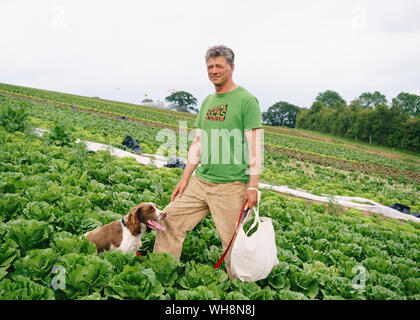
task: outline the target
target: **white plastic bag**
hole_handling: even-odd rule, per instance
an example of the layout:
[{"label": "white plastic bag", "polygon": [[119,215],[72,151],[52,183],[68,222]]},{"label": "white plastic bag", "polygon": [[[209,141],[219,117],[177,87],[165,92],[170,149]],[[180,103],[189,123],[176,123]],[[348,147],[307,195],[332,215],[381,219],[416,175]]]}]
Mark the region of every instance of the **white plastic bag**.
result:
[{"label": "white plastic bag", "polygon": [[[245,220],[239,226],[236,238],[233,245],[231,253],[231,266],[232,274],[241,280],[247,282],[254,282],[266,278],[274,267],[278,265],[277,252],[274,229],[270,218],[266,217],[259,217],[259,205],[261,192],[258,190],[258,205],[251,210]],[[252,212],[254,212],[255,220],[248,233],[256,226],[259,228],[249,237],[243,230],[243,224],[251,219]]]}]

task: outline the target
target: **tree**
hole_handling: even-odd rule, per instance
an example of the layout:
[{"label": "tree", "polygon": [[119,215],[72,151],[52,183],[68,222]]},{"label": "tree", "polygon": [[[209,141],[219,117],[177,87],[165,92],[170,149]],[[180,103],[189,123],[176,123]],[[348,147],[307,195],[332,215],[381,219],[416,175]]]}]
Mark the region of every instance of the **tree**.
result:
[{"label": "tree", "polygon": [[332,109],[331,133],[338,136],[345,136],[347,132],[349,125],[348,110],[345,104],[339,104],[336,108]]},{"label": "tree", "polygon": [[[330,133],[338,136],[351,138],[360,141],[378,144],[394,148],[399,148],[420,152],[420,121],[418,99],[420,97],[413,94],[402,93],[392,100],[392,105],[389,106],[384,96],[377,91],[373,93],[363,93],[348,106],[337,99],[334,103],[327,97],[332,95],[320,93],[309,109],[301,109],[296,118],[296,127],[304,129]],[[326,105],[330,102],[330,108]],[[415,118],[412,113],[417,114]],[[411,110],[411,115],[407,110]]]},{"label": "tree", "polygon": [[194,96],[187,92],[183,91],[177,91],[166,97],[165,100],[169,102],[173,103],[173,105],[169,107],[175,109],[178,111],[185,112],[189,112],[193,111],[198,112],[198,109],[194,107],[197,105],[197,100]]},{"label": "tree", "polygon": [[420,116],[420,96],[418,95],[402,92],[397,95],[397,97],[392,99],[392,105],[400,105],[407,114],[415,116],[415,117]]},{"label": "tree", "polygon": [[317,113],[326,108],[327,106],[324,102],[316,101],[311,105],[310,111],[311,109],[311,113]]},{"label": "tree", "polygon": [[358,116],[360,112],[361,108],[360,104],[360,100],[355,100],[353,101],[352,101],[349,107],[347,112],[348,124],[348,128],[346,133],[345,136],[349,138],[355,139],[356,141],[360,138],[359,131],[359,125]]},{"label": "tree", "polygon": [[361,107],[364,109],[374,109],[375,105],[379,103],[383,104],[387,104],[387,100],[385,96],[378,91],[373,92],[375,93],[366,92],[362,93],[359,97],[358,99],[361,103]]},{"label": "tree", "polygon": [[302,108],[297,115],[296,120],[296,128],[306,129],[310,128],[310,120],[311,122],[310,115],[310,109],[308,109]]},{"label": "tree", "polygon": [[365,110],[361,110],[358,114],[357,119],[357,129],[358,127],[357,135],[360,139],[361,140],[367,142],[372,143],[372,125],[375,113],[374,110],[366,109]]},{"label": "tree", "polygon": [[403,148],[411,150],[416,152],[420,152],[420,117],[415,117],[417,118],[411,118],[406,121],[404,125],[404,132],[401,144]]},{"label": "tree", "polygon": [[327,91],[319,93],[315,100],[321,102],[325,103],[329,108],[333,108],[337,106],[339,104],[346,104],[346,101],[336,92],[331,90],[327,90]]},{"label": "tree", "polygon": [[279,126],[285,126],[293,128],[296,126],[296,118],[300,108],[296,106],[284,101],[280,101],[269,107],[267,111],[262,113],[262,118],[264,122],[272,125]]},{"label": "tree", "polygon": [[387,144],[387,138],[391,131],[391,114],[387,105],[383,104],[377,104],[374,110],[374,114],[371,122],[371,126],[372,132],[371,130],[372,139],[376,144],[380,144],[386,146]]},{"label": "tree", "polygon": [[400,105],[394,105],[389,109],[390,117],[390,132],[387,138],[386,143],[387,141],[387,146],[391,147],[404,148],[403,144],[404,132],[404,126],[408,119],[408,115],[404,111]]}]

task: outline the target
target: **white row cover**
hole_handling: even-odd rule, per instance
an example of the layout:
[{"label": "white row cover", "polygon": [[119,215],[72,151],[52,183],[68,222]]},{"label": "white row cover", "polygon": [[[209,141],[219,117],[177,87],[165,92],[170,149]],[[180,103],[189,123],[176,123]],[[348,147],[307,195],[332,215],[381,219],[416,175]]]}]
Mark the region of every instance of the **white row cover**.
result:
[{"label": "white row cover", "polygon": [[[330,202],[332,200],[341,206],[349,208],[353,208],[374,213],[378,213],[385,216],[408,221],[420,222],[420,218],[407,214],[401,212],[368,199],[358,197],[330,196],[327,195],[319,196],[311,194],[303,190],[297,190],[291,189],[286,186],[275,186],[263,183],[259,183],[260,188],[272,190],[280,193],[292,195],[301,198],[326,203]],[[94,142],[84,141],[77,139],[76,143],[83,142],[90,151],[108,150],[111,154],[120,157],[132,157],[138,162],[143,165],[152,165],[158,168],[162,167],[167,163],[167,159],[159,155],[149,154],[145,154],[139,155],[129,152],[104,144]],[[40,136],[49,131],[48,130],[36,128],[35,133]]]}]

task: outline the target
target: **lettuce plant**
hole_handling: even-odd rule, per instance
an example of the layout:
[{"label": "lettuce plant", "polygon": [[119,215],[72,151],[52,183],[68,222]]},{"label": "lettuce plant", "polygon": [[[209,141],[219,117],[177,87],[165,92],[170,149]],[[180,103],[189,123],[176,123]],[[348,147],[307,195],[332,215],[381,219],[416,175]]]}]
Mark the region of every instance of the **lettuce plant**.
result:
[{"label": "lettuce plant", "polygon": [[55,298],[53,290],[40,284],[36,283],[25,277],[21,275],[17,275],[9,279],[7,278],[0,281],[0,300],[54,300]]},{"label": "lettuce plant", "polygon": [[44,248],[49,242],[50,237],[52,233],[52,227],[47,223],[42,221],[17,219],[7,223],[9,231],[9,237],[14,240],[24,252],[31,249],[40,248]]},{"label": "lettuce plant", "polygon": [[94,292],[100,292],[110,281],[113,275],[112,266],[108,261],[102,259],[96,255],[86,255],[78,253],[70,253],[61,257],[58,262],[65,269],[65,287],[64,294],[69,299],[73,299],[79,296],[83,296],[88,295]]},{"label": "lettuce plant", "polygon": [[34,280],[40,281],[47,285],[47,286],[51,284],[51,269],[55,264],[59,256],[50,248],[45,249],[36,249],[27,251],[26,256],[14,262],[14,274],[19,274]]},{"label": "lettuce plant", "polygon": [[125,266],[122,272],[114,276],[104,291],[105,295],[117,299],[159,299],[164,292],[162,285],[156,278],[155,274],[152,269],[143,269],[139,264],[132,266]]}]

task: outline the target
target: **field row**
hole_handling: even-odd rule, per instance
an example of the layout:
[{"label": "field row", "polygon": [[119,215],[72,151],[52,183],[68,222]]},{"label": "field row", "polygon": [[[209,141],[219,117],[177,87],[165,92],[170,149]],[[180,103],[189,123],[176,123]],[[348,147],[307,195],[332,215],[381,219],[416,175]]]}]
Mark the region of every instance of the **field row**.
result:
[{"label": "field row", "polygon": [[[0,299],[253,299],[420,299],[420,278],[418,272],[420,229],[418,224],[411,222],[401,224],[398,220],[363,216],[361,212],[352,209],[342,213],[335,208],[286,198],[270,191],[262,191],[261,215],[272,217],[275,230],[279,264],[266,279],[253,283],[228,280],[224,268],[215,271],[212,267],[222,253],[220,239],[209,215],[185,239],[181,261],[167,254],[152,254],[155,232],[143,235],[143,246],[140,253],[146,257],[144,262],[134,253],[109,252],[98,256],[95,246],[84,239],[83,233],[111,221],[118,219],[135,205],[144,201],[152,201],[163,207],[169,203],[171,193],[182,173],[181,169],[156,168],[139,165],[134,159],[113,157],[107,152],[90,153],[80,144],[62,140],[54,132],[39,138],[29,133],[7,132],[0,125],[0,237]],[[97,125],[102,121],[117,121],[89,115],[91,124]]]},{"label": "field row", "polygon": [[[361,163],[372,163],[378,165],[407,170],[409,180],[413,176],[420,181],[420,158],[395,156],[396,157],[384,157],[383,155],[365,151],[358,148],[353,148],[347,144],[338,143],[329,141],[324,141],[305,135],[293,135],[291,130],[286,131],[267,126],[265,126],[265,142],[279,147],[287,148],[306,153],[308,152],[322,156],[334,157],[340,160],[344,160],[357,161]],[[121,116],[128,117],[135,121],[144,121],[154,126],[165,126],[176,129],[178,128],[179,121],[184,121],[189,129],[194,129],[194,124],[195,116],[193,115],[161,109],[101,100],[97,99],[64,94],[42,90],[0,84],[0,90],[8,90],[13,93],[18,94],[24,94],[30,98],[41,98],[54,103],[70,105],[74,105],[78,108],[99,112],[103,112],[114,117]]]},{"label": "field row", "polygon": [[[333,159],[332,163],[324,164],[317,162],[313,155],[311,159],[304,158],[300,155],[293,154],[289,156],[285,149],[282,153],[266,151],[264,161],[264,169],[261,176],[261,182],[269,183],[275,185],[287,185],[292,188],[299,188],[304,189],[314,194],[325,194],[364,197],[383,204],[388,205],[396,202],[405,204],[411,207],[413,211],[420,212],[420,185],[414,181],[403,179],[399,176],[386,175],[380,176],[371,171],[366,171],[367,166],[350,168],[340,167],[337,159]],[[56,108],[51,113],[51,106],[6,97],[2,105],[10,104],[21,105],[26,103],[34,126],[52,130],[58,124],[62,125],[74,138],[108,144],[118,148],[130,150],[121,144],[127,134],[135,138],[139,143],[145,153],[157,153],[163,142],[157,139],[160,129],[147,125],[81,112],[66,108]],[[180,137],[176,131],[177,142]],[[325,156],[321,160],[326,160]]]}]

